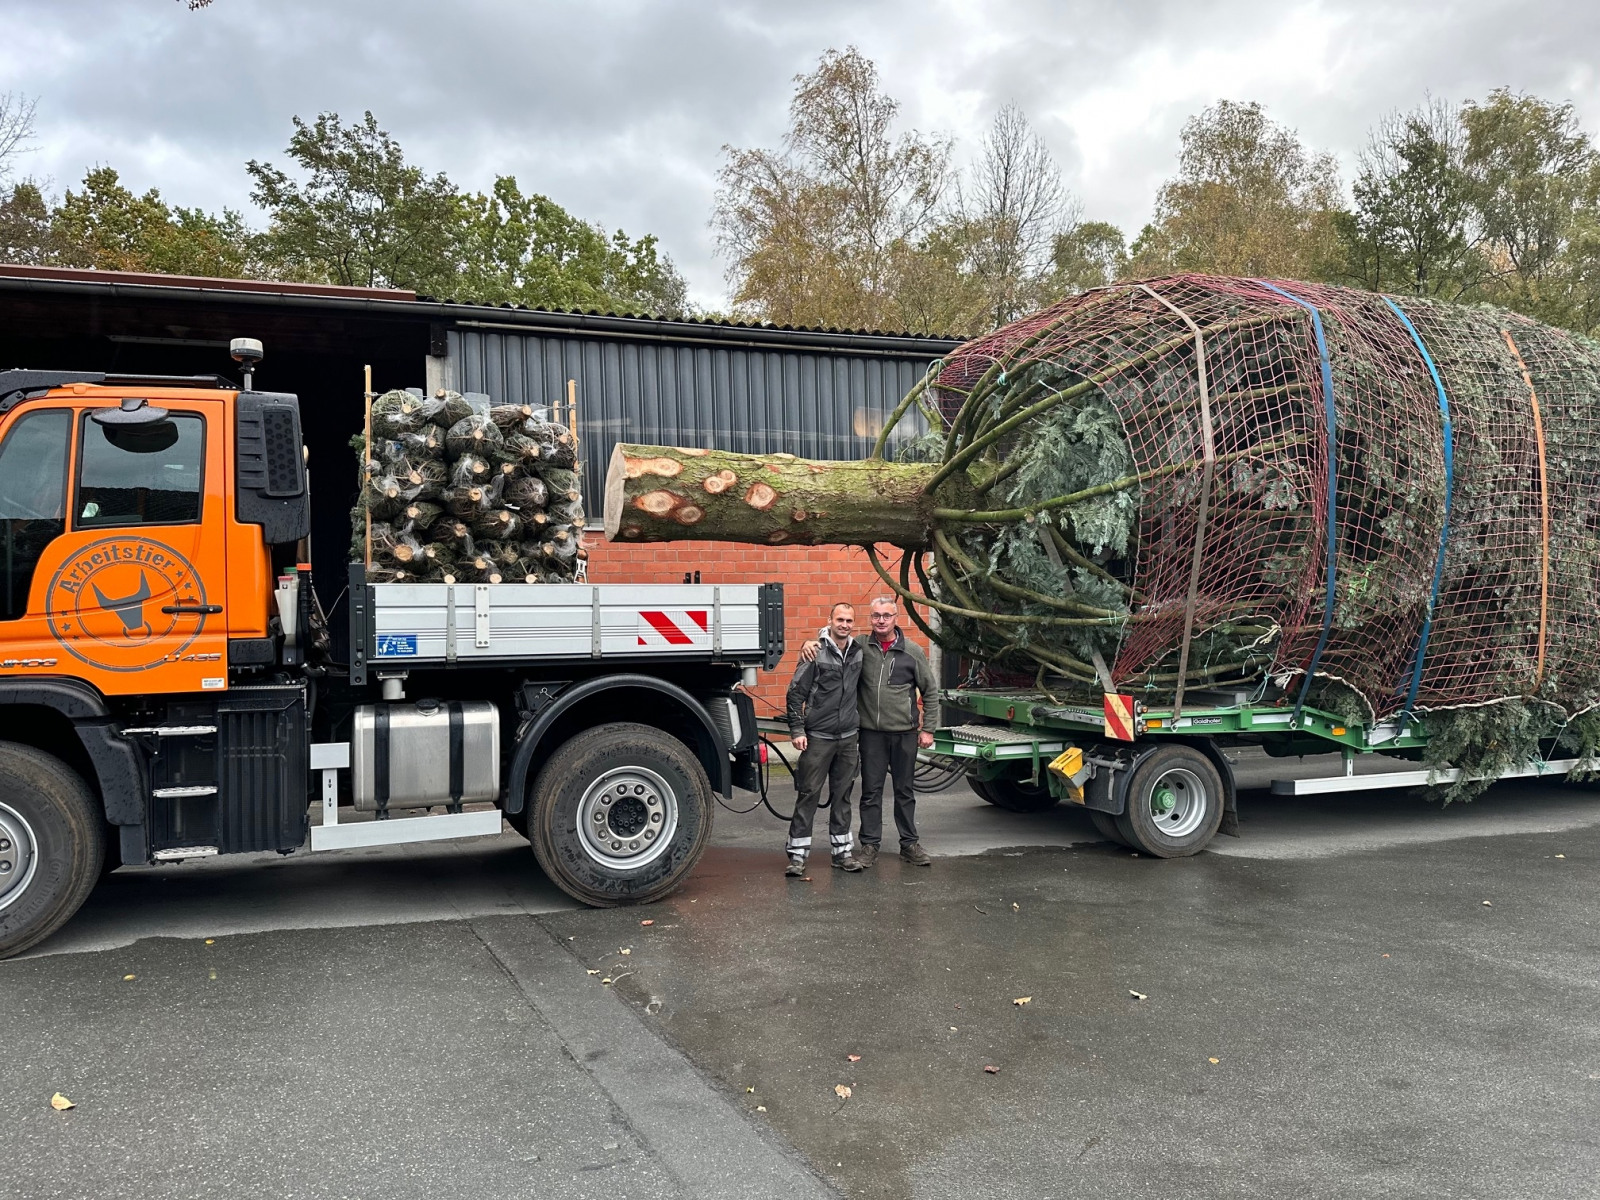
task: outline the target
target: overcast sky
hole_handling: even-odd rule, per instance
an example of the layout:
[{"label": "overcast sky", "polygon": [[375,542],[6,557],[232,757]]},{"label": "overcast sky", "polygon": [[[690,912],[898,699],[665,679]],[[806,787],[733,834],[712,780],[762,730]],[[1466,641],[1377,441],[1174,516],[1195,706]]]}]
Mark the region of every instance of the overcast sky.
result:
[{"label": "overcast sky", "polygon": [[1135,232],[1148,217],[1155,189],[1174,169],[1178,130],[1186,117],[1216,99],[1258,100],[1314,147],[1338,154],[1347,176],[1369,125],[1387,110],[1415,105],[1427,92],[1458,102],[1502,85],[1575,104],[1587,130],[1600,133],[1600,4],[1594,0],[1245,2],[1040,0],[819,0],[810,4],[695,0],[586,4],[525,0],[220,0],[193,14],[178,0],[5,0],[0,39],[0,88],[37,97],[39,144],[22,168],[62,190],[95,164],[114,165],[134,188],[157,186],[172,203],[249,209],[246,159],[282,160],[292,115],[373,110],[417,164],[476,190],[504,173],[606,227],[658,234],[703,306],[725,304],[724,269],[707,226],[721,146],[775,146],[784,128],[793,79],[827,49],[853,44],[877,63],[908,127],[954,135],[959,154],[971,152],[997,108],[1015,99],[1050,145],[1085,213]]}]

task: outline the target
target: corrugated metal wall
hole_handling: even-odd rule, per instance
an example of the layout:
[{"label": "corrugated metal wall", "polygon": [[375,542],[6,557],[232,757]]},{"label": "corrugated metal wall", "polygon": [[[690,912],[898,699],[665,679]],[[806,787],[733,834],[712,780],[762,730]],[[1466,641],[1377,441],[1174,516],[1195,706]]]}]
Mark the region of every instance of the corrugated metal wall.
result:
[{"label": "corrugated metal wall", "polygon": [[[598,522],[605,467],[616,441],[693,446],[749,453],[786,452],[813,459],[854,460],[869,454],[883,421],[933,361],[873,356],[550,336],[462,329],[449,331],[450,375],[456,390],[485,392],[497,403],[548,405],[565,400],[567,379],[576,380],[577,409],[585,463],[585,505]],[[903,420],[890,447],[925,430],[919,412]]]}]

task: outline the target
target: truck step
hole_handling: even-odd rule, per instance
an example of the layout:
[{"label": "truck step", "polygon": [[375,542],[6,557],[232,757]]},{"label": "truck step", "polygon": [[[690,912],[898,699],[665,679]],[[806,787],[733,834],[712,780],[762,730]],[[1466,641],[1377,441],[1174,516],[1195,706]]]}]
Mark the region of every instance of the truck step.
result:
[{"label": "truck step", "polygon": [[183,786],[174,786],[152,789],[152,795],[157,798],[186,798],[213,795],[217,793],[218,789],[216,785],[187,785]]},{"label": "truck step", "polygon": [[217,733],[216,725],[174,725],[172,726],[157,726],[126,728],[121,731],[124,735],[141,734],[162,737],[201,736]]},{"label": "truck step", "polygon": [[199,858],[217,856],[219,852],[216,846],[191,846],[170,848],[156,851],[152,856],[155,861],[174,861],[192,858]]}]

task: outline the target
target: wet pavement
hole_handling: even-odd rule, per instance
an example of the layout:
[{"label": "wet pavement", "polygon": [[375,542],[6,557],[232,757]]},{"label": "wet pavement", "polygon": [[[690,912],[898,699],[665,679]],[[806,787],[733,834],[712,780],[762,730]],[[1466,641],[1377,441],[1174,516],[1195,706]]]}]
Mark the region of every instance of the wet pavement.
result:
[{"label": "wet pavement", "polygon": [[[682,892],[652,909],[578,910],[542,881],[516,835],[456,847],[118,872],[59,937],[0,969],[8,1038],[0,1069],[1,1197],[334,1196],[789,1196],[837,1192],[854,1197],[1539,1197],[1600,1195],[1600,790],[1527,782],[1442,811],[1398,792],[1292,800],[1245,792],[1243,833],[1192,859],[1162,863],[1101,843],[1081,813],[1005,814],[959,788],[921,804],[931,870],[884,859],[875,871],[847,877],[818,862],[805,883],[782,878],[781,825],[766,813],[720,814],[713,847]],[[1240,777],[1258,786],[1283,765],[1245,764]],[[56,1089],[80,1104],[65,1114],[47,1107]]]}]

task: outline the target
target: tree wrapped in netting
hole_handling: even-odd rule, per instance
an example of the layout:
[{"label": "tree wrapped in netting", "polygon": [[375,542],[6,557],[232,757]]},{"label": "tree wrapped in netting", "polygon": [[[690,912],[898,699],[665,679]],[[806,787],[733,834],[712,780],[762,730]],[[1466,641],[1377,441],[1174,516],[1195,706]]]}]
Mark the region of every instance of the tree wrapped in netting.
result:
[{"label": "tree wrapped in netting", "polygon": [[586,554],[580,543],[584,520],[574,439],[569,430],[529,405],[490,406],[483,400],[443,389],[430,398],[415,390],[394,390],[373,399],[371,443],[362,434],[351,440],[361,465],[357,508],[352,513],[354,559],[367,561],[370,520],[370,579],[375,581],[560,582],[572,579]]},{"label": "tree wrapped in netting", "polygon": [[[1319,705],[1364,721],[1424,721],[1436,759],[1488,770],[1531,756],[1551,737],[1593,748],[1600,677],[1595,635],[1600,564],[1600,345],[1509,312],[1298,283],[1185,275],[1087,292],[963,346],[936,365],[893,412],[871,459],[847,464],[624,444],[613,455],[606,486],[606,531],[621,542],[704,538],[777,544],[862,544],[890,588],[940,620],[927,634],[967,658],[1026,673],[1049,695],[1089,698],[1110,688],[1173,704],[1200,689],[1250,692],[1260,701]],[[915,408],[930,429],[884,459],[892,433]],[[894,571],[873,547],[885,542],[907,549]]]}]

